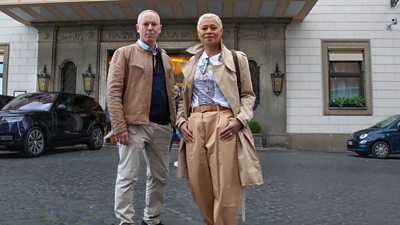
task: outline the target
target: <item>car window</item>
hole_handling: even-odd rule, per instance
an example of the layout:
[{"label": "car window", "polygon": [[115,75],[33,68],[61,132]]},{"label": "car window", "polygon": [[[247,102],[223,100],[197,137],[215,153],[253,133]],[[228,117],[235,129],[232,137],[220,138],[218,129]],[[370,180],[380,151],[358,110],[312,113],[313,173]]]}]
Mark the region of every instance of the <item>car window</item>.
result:
[{"label": "car window", "polygon": [[21,95],[14,99],[7,105],[2,109],[4,110],[21,110],[25,111],[32,110],[45,111],[49,111],[56,97],[56,93],[29,93],[31,94],[27,94]]},{"label": "car window", "polygon": [[372,128],[385,128],[387,127],[399,118],[395,117],[390,117],[388,118],[387,118],[379,122],[372,126]]},{"label": "car window", "polygon": [[88,96],[86,100],[87,104],[84,106],[86,106],[86,110],[89,111],[96,111],[98,106],[98,105],[94,100],[93,98],[89,97]]},{"label": "car window", "polygon": [[71,106],[71,100],[70,95],[66,94],[60,93],[57,98],[55,105],[55,109],[56,108],[60,105],[64,105],[66,107],[66,111],[72,111]]},{"label": "car window", "polygon": [[400,120],[396,122],[395,122],[393,126],[390,128],[394,129],[398,129],[400,125]]},{"label": "car window", "polygon": [[73,112],[83,112],[87,111],[87,106],[88,102],[85,96],[77,95],[73,95],[71,98],[71,103],[72,103],[71,107]]},{"label": "car window", "polygon": [[14,98],[16,97],[4,95],[0,95],[0,108],[4,107],[4,106]]}]

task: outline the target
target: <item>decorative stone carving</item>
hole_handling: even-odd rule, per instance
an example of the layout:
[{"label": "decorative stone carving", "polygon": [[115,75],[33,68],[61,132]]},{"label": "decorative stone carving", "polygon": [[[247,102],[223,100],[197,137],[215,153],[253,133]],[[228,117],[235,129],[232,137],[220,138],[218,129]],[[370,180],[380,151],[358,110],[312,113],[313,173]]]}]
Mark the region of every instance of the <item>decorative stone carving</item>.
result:
[{"label": "decorative stone carving", "polygon": [[245,39],[248,40],[262,40],[266,38],[267,36],[267,34],[265,30],[244,30],[240,31],[240,37]]},{"label": "decorative stone carving", "polygon": [[131,30],[129,31],[103,31],[102,34],[102,41],[132,41],[137,39],[137,36],[136,31]]},{"label": "decorative stone carving", "polygon": [[45,32],[43,35],[43,39],[45,40],[49,40],[50,36],[51,36],[49,32]]},{"label": "decorative stone carving", "polygon": [[53,37],[53,31],[45,30],[41,31],[39,31],[39,41],[52,41]]},{"label": "decorative stone carving", "polygon": [[268,39],[275,40],[280,40],[284,39],[285,32],[284,28],[276,28],[272,29],[268,29]]},{"label": "decorative stone carving", "polygon": [[60,41],[70,40],[74,41],[79,40],[83,40],[83,37],[82,32],[74,32],[62,31],[64,32],[59,32],[58,37],[57,35],[57,40]]},{"label": "decorative stone carving", "polygon": [[165,41],[172,40],[179,40],[183,41],[190,40],[197,40],[197,31],[194,29],[175,29],[171,30],[163,30],[159,36],[159,40]]},{"label": "decorative stone carving", "polygon": [[87,31],[89,32],[86,32],[86,37],[88,40],[92,40],[95,36],[95,32],[91,31]]}]

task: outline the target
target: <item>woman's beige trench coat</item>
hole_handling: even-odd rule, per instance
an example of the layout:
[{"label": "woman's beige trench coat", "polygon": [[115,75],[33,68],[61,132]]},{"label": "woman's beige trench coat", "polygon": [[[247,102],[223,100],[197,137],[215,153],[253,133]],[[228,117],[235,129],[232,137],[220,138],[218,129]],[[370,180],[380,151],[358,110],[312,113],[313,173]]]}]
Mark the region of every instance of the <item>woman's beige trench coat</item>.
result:
[{"label": "woman's beige trench coat", "polygon": [[[249,186],[260,185],[264,183],[260,164],[254,145],[254,142],[252,134],[248,126],[248,122],[252,119],[253,115],[252,109],[255,101],[255,96],[252,89],[251,78],[246,55],[241,52],[237,52],[241,77],[241,98],[239,98],[239,91],[237,85],[237,77],[235,71],[235,66],[231,51],[221,42],[221,56],[220,60],[222,64],[217,66],[213,66],[213,75],[215,80],[232,109],[234,116],[241,121],[244,126],[238,133],[238,158],[241,182],[242,186]],[[176,125],[179,127],[187,120],[190,114],[190,109],[194,77],[197,64],[200,56],[204,50],[202,44],[191,47],[187,51],[192,54],[196,54],[191,59],[182,66],[182,70],[185,80],[183,88],[183,100],[179,106]],[[181,178],[187,178],[187,168],[185,144],[182,139],[179,150],[178,159],[178,168],[177,175]]]}]

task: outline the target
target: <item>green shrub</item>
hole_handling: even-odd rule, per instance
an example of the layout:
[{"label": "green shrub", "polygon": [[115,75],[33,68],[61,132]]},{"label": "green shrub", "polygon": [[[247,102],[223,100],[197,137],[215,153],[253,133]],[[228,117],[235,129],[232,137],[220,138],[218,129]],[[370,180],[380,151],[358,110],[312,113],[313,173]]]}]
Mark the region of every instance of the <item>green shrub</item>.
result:
[{"label": "green shrub", "polygon": [[251,131],[253,132],[251,133],[261,133],[262,129],[262,128],[259,122],[253,120],[249,122],[249,126]]},{"label": "green shrub", "polygon": [[355,96],[353,97],[343,97],[335,98],[330,100],[329,105],[331,107],[365,107],[366,105],[366,101],[363,97],[359,96]]}]

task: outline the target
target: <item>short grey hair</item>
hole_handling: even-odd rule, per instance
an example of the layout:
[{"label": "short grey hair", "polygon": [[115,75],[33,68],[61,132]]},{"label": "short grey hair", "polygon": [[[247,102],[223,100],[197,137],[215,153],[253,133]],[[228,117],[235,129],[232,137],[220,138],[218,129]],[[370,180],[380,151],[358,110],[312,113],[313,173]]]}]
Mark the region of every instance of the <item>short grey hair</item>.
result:
[{"label": "short grey hair", "polygon": [[142,19],[142,17],[145,13],[149,13],[149,12],[153,13],[157,15],[160,21],[160,17],[159,15],[156,11],[152,10],[148,9],[150,10],[145,10],[141,12],[138,16],[137,20],[137,24],[141,24],[140,23]]},{"label": "short grey hair", "polygon": [[209,18],[216,19],[217,24],[219,28],[223,28],[222,22],[219,16],[215,14],[211,13],[206,13],[199,17],[197,25],[197,28],[200,29],[200,25],[203,19],[207,19]]}]

